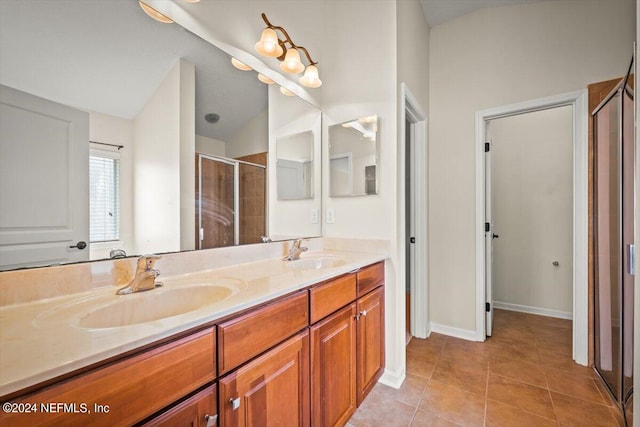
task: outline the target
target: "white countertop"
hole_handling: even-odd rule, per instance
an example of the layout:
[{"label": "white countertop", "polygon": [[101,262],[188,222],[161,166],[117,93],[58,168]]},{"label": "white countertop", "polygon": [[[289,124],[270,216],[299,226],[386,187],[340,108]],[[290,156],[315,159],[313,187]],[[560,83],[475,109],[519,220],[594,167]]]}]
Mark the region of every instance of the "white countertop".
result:
[{"label": "white countertop", "polygon": [[[151,291],[121,296],[115,295],[116,286],[109,286],[90,291],[37,301],[0,307],[0,397],[176,334],[210,322],[308,286],[387,258],[385,254],[338,251],[324,251],[320,254],[310,252],[303,254],[302,258],[325,254],[340,259],[341,265],[335,267],[316,269],[303,269],[293,268],[279,259],[261,261],[170,277],[159,277],[164,286]],[[192,311],[158,320],[116,327],[95,329],[81,327],[82,318],[93,310],[126,300],[151,298],[155,295],[182,287],[215,284],[231,289],[231,295],[222,300]]]}]

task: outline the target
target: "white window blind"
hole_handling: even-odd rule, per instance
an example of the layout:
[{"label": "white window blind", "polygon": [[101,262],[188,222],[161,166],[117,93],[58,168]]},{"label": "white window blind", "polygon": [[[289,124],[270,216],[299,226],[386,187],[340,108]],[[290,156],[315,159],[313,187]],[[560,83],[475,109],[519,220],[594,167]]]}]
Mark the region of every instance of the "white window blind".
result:
[{"label": "white window blind", "polygon": [[90,172],[90,242],[94,243],[119,240],[120,207],[119,196],[119,187],[120,165],[119,153],[115,152],[91,149],[89,166]]}]

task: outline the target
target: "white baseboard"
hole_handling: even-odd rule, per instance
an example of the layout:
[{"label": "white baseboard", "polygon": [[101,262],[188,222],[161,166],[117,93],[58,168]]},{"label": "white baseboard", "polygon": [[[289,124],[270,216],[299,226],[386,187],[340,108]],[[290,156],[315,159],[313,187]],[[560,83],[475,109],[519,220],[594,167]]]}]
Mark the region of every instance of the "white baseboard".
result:
[{"label": "white baseboard", "polygon": [[476,330],[468,330],[435,323],[431,322],[430,327],[430,333],[433,332],[449,336],[466,340],[471,341],[478,341],[476,335]]},{"label": "white baseboard", "polygon": [[394,388],[399,389],[404,381],[407,373],[403,370],[399,371],[392,371],[386,368],[383,374],[378,381],[383,384]]},{"label": "white baseboard", "polygon": [[516,304],[494,301],[494,308],[531,314],[533,314],[556,318],[572,320],[573,316],[571,312],[567,312],[556,310],[537,307],[528,306]]}]

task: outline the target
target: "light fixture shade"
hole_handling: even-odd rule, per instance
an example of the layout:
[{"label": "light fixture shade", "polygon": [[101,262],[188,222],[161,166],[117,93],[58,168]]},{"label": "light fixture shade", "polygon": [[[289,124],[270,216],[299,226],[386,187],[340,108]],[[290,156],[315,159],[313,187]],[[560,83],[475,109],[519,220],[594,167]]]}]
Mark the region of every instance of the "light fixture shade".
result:
[{"label": "light fixture shade", "polygon": [[139,4],[143,11],[149,16],[155,20],[164,23],[172,23],[175,22],[165,15],[159,12],[153,8],[143,2],[143,1],[139,0]]},{"label": "light fixture shade", "polygon": [[317,67],[313,65],[309,65],[306,69],[304,74],[299,80],[301,84],[307,87],[312,88],[317,88],[321,86],[323,82],[319,78],[318,71]]},{"label": "light fixture shade", "polygon": [[253,69],[249,66],[240,61],[233,57],[232,56],[231,61],[232,65],[239,70],[248,71]]},{"label": "light fixture shade", "polygon": [[200,0],[185,0],[186,2],[193,3],[200,2]]},{"label": "light fixture shade", "polygon": [[301,62],[299,53],[296,48],[288,49],[284,61],[280,65],[281,70],[292,74],[296,74],[301,72],[304,70],[304,66]]},{"label": "light fixture shade", "polygon": [[260,40],[255,44],[255,50],[262,55],[269,57],[278,57],[283,54],[283,50],[279,43],[278,37],[275,31],[271,28],[267,28],[263,30]]},{"label": "light fixture shade", "polygon": [[295,94],[286,88],[281,86],[280,89],[280,91],[283,95],[288,96],[295,96]]},{"label": "light fixture shade", "polygon": [[276,83],[271,79],[267,77],[260,73],[259,72],[257,78],[263,83],[268,84],[270,84],[268,85]]}]

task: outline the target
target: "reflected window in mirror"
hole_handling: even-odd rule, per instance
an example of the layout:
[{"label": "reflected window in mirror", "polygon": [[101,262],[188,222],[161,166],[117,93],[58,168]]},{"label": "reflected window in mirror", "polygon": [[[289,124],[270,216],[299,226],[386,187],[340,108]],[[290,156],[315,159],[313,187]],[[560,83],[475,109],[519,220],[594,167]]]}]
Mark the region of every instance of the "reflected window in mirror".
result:
[{"label": "reflected window in mirror", "polygon": [[342,197],[372,195],[377,194],[377,180],[378,134],[379,121],[377,115],[359,117],[342,123],[329,126],[329,182],[330,186],[329,193],[330,197]]}]

